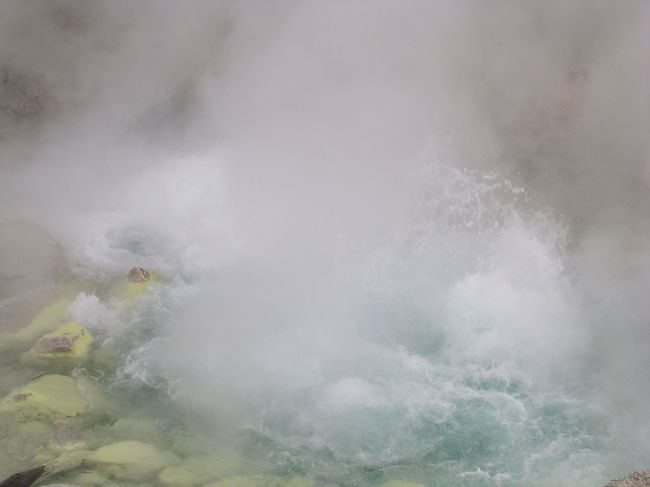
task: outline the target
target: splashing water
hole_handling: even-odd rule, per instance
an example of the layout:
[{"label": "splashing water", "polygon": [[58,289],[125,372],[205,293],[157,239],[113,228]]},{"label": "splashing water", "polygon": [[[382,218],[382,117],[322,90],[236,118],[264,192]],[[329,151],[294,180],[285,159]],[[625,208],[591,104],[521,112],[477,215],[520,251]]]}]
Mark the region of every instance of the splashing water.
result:
[{"label": "splashing water", "polygon": [[[647,300],[650,279],[648,127],[648,7],[642,0],[471,1],[276,2],[194,1],[191,6],[148,0],[137,10],[112,2],[6,0],[0,4],[0,197],[0,222],[28,219],[54,236],[52,253],[70,273],[59,276],[52,261],[43,264],[43,289],[1,273],[0,292],[15,285],[29,305],[40,309],[52,292],[65,296],[52,309],[81,324],[95,340],[85,361],[49,381],[91,398],[92,383],[108,400],[91,412],[60,420],[81,436],[71,460],[52,482],[82,486],[201,487],[238,475],[215,487],[377,487],[455,486],[526,487],[595,486],[647,465],[650,454]],[[12,414],[32,392],[11,392],[52,369],[28,363],[34,341],[12,348],[0,321],[0,478],[59,458],[54,420]],[[120,478],[124,464],[102,469],[91,460],[103,447],[137,440],[177,461],[170,472],[160,468],[145,478]],[[130,267],[145,268],[158,278],[133,300],[117,292]],[[38,260],[25,244],[21,273]],[[177,475],[192,469],[192,481]]]},{"label": "splashing water", "polygon": [[[336,312],[320,316],[320,306],[308,306],[309,313],[285,313],[283,307],[303,307],[302,295],[272,291],[296,268],[281,274],[271,267],[247,277],[246,253],[238,254],[235,265],[214,277],[191,277],[181,268],[169,269],[169,284],[143,301],[139,318],[124,331],[93,296],[79,296],[71,314],[104,330],[108,342],[119,339],[128,350],[109,381],[116,389],[157,391],[155,403],[172,403],[190,431],[214,431],[208,438],[222,438],[226,427],[234,444],[252,458],[270,464],[275,471],[300,473],[343,485],[375,484],[392,479],[413,480],[429,485],[591,485],[642,460],[642,454],[631,445],[598,390],[597,378],[590,373],[589,329],[570,259],[568,233],[549,210],[536,210],[524,191],[496,174],[457,168],[436,162],[425,164],[416,177],[411,216],[387,235],[357,275],[348,274],[350,282],[332,282],[355,300]],[[245,288],[263,282],[260,294]],[[302,284],[319,284],[313,276]],[[313,292],[331,291],[315,285]]]}]

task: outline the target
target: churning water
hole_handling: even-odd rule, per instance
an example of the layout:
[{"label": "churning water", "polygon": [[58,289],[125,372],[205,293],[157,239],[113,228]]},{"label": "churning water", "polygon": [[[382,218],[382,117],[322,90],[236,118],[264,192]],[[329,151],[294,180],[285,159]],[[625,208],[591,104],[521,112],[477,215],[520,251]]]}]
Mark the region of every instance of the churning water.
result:
[{"label": "churning water", "polygon": [[[110,220],[81,252],[79,273],[92,275],[137,262],[162,270],[163,282],[140,301],[138,310],[127,324],[93,295],[81,294],[71,306],[71,318],[86,324],[106,345],[120,350],[113,370],[90,371],[141,415],[157,419],[162,429],[188,436],[194,453],[224,445],[244,454],[262,472],[299,474],[340,485],[376,485],[393,479],[420,482],[429,486],[592,485],[645,464],[649,450],[640,424],[631,425],[608,395],[600,367],[602,359],[594,351],[591,303],[586,298],[565,227],[551,209],[538,209],[524,190],[495,173],[463,169],[424,158],[408,183],[412,188],[408,216],[364,251],[341,269],[323,269],[321,259],[336,267],[328,255],[338,250],[316,246],[303,252],[286,242],[294,255],[248,246],[222,229],[221,243],[178,256],[179,242],[156,234],[154,230]],[[193,161],[178,166],[197,193],[185,202],[189,208],[204,208],[206,195],[201,189],[211,165]],[[199,277],[195,268],[205,250],[222,253],[217,271]]]},{"label": "churning water", "polygon": [[[92,380],[114,404],[103,414],[70,420],[89,452],[119,440],[138,440],[174,454],[192,480],[155,472],[136,480],[105,470],[96,478],[88,456],[59,473],[58,481],[82,485],[201,486],[226,478],[221,487],[284,487],[268,479],[308,478],[320,485],[376,487],[392,480],[442,486],[599,486],[611,478],[650,466],[648,288],[650,281],[647,73],[648,10],[641,0],[389,2],[147,2],[137,8],[111,2],[7,2],[0,7],[0,218],[36,220],[63,244],[69,263],[68,287],[75,289],[65,317],[87,327],[96,341],[90,359],[66,374]],[[19,420],[1,411],[0,475],[6,475],[46,458],[53,424]],[[158,276],[146,292],[125,304],[113,294],[115,284],[135,265]],[[2,356],[2,394],[49,369],[20,365],[16,349]]]}]

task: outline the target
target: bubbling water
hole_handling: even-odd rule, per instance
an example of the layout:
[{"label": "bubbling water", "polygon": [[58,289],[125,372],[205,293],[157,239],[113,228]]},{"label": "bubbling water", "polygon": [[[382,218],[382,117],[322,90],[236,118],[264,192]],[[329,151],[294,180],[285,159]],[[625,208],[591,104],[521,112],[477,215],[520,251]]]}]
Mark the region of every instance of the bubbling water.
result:
[{"label": "bubbling water", "polygon": [[[278,471],[299,472],[341,484],[373,483],[394,478],[420,481],[428,485],[591,485],[634,462],[624,437],[611,432],[617,422],[594,386],[588,370],[590,331],[571,263],[567,229],[549,209],[537,209],[524,190],[494,173],[460,168],[425,159],[412,179],[409,215],[366,252],[365,260],[345,273],[321,276],[322,262],[311,271],[280,256],[244,244],[220,269],[197,273],[196,253],[176,255],[177,268],[168,267],[168,286],[142,303],[142,310],[127,335],[92,296],[79,296],[71,313],[105,331],[106,339],[134,343],[111,379],[114,387],[149,388],[197,418],[188,420],[212,432],[215,443],[226,434],[250,456],[270,463]],[[176,233],[164,252],[193,246]],[[125,231],[111,227],[112,246],[123,247]],[[142,231],[126,241],[156,239]],[[203,210],[205,194],[188,208]],[[131,246],[131,253],[143,259],[142,246]],[[328,239],[318,255],[327,256]]]}]

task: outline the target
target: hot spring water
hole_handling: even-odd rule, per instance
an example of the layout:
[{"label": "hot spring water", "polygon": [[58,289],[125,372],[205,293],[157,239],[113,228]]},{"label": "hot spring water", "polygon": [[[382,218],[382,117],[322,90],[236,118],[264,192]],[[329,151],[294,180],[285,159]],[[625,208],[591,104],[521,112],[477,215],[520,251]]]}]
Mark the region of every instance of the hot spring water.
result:
[{"label": "hot spring water", "polygon": [[[81,436],[92,446],[120,438],[149,442],[189,462],[208,453],[227,460],[212,473],[216,478],[260,474],[304,476],[327,485],[377,485],[394,480],[418,482],[428,486],[594,486],[608,478],[643,465],[647,454],[601,392],[596,355],[589,351],[589,312],[584,307],[566,231],[550,210],[537,210],[524,191],[493,173],[463,170],[437,163],[424,165],[416,179],[411,218],[393,229],[345,282],[320,283],[318,274],[305,279],[306,290],[292,287],[290,270],[260,264],[261,270],[250,270],[243,253],[214,275],[198,277],[178,263],[192,261],[173,255],[174,245],[141,228],[122,227],[109,218],[79,255],[76,278],[101,283],[125,262],[144,262],[163,276],[132,304],[115,308],[101,286],[77,295],[67,311],[69,318],[85,325],[96,339],[95,359],[72,370],[72,376],[93,378],[117,405],[111,413],[81,426]],[[4,475],[16,470],[15,460],[30,458],[21,448],[36,447],[20,435],[2,438],[8,455],[1,468]],[[331,285],[347,297],[343,307],[308,294],[332,291]],[[58,475],[69,480],[92,467],[84,465]],[[23,379],[36,371],[11,369]],[[146,485],[167,485],[153,476]]]},{"label": "hot spring water", "polygon": [[[648,7],[642,0],[418,1],[139,1],[137,9],[122,2],[6,0],[0,3],[0,245],[13,220],[31,221],[48,231],[12,240],[21,265],[0,247],[0,478],[44,463],[52,472],[40,485],[175,487],[563,487],[598,487],[612,478],[650,466],[648,291],[650,285],[648,125]],[[126,275],[134,266],[151,272],[149,280],[130,283]],[[30,251],[49,240],[61,243],[51,254]],[[21,330],[12,329],[31,306],[37,308]],[[57,261],[66,272],[47,274]]]}]

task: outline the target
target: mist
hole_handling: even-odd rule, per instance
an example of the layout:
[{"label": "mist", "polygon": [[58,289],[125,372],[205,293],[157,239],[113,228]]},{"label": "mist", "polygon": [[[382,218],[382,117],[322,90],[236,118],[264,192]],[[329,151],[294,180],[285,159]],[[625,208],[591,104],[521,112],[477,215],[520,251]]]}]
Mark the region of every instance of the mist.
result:
[{"label": "mist", "polygon": [[[147,354],[147,372],[168,377],[177,387],[176,399],[217,418],[254,422],[269,407],[293,418],[286,439],[304,435],[354,456],[356,443],[343,435],[349,410],[402,407],[443,420],[453,414],[453,400],[430,391],[456,380],[451,370],[471,367],[552,390],[583,381],[593,384],[580,398],[597,403],[628,436],[633,451],[650,450],[649,328],[647,294],[650,284],[649,50],[650,12],[642,0],[371,2],[367,1],[181,2],[57,1],[7,1],[0,5],[0,218],[35,220],[58,238],[80,274],[116,273],[135,264],[156,268],[174,285],[160,340]],[[361,442],[383,442],[381,427],[360,427]],[[393,454],[407,456],[421,450],[410,437]],[[383,462],[386,454],[369,448],[364,457]],[[404,430],[403,420],[385,420],[389,427]],[[316,399],[299,401],[305,391],[314,391]]]}]

